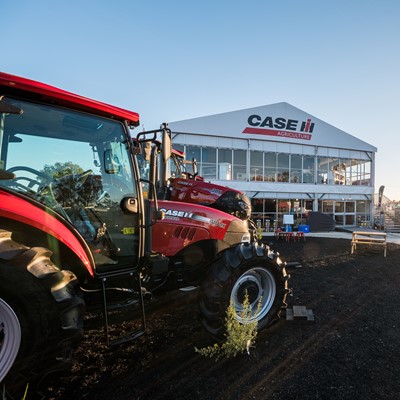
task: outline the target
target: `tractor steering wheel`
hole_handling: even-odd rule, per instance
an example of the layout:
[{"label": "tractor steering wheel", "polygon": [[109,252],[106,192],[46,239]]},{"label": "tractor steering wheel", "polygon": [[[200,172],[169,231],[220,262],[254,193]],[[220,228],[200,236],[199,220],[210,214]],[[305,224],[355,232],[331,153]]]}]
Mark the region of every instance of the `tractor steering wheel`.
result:
[{"label": "tractor steering wheel", "polygon": [[[93,170],[89,169],[81,173],[76,174],[75,177],[76,181],[79,186],[81,186],[85,183],[87,178],[91,175],[93,174]],[[79,189],[79,188],[80,187],[76,188]]]},{"label": "tractor steering wheel", "polygon": [[[8,169],[6,171],[13,173],[17,171],[25,171],[37,176],[43,179],[43,181],[39,181],[39,180],[27,177],[22,176],[13,178],[13,181],[15,181],[17,185],[23,188],[29,192],[34,192],[33,187],[38,184],[38,188],[48,184],[52,182],[53,178],[49,175],[43,172],[37,170],[33,168],[25,166],[16,166]],[[29,182],[27,185],[19,183],[21,180]]]}]

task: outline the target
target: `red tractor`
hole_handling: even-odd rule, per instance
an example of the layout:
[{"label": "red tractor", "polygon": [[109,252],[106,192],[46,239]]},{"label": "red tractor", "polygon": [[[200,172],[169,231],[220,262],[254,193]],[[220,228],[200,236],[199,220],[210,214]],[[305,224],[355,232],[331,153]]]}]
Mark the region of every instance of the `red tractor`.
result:
[{"label": "red tractor", "polygon": [[[98,306],[103,310],[107,342],[111,345],[135,339],[143,334],[146,328],[144,296],[162,287],[172,289],[191,285],[197,288],[202,321],[208,330],[217,335],[223,331],[225,311],[232,300],[239,314],[246,292],[254,309],[253,319],[258,321],[259,329],[265,328],[278,318],[285,304],[288,287],[285,265],[269,247],[249,243],[247,226],[240,218],[205,206],[165,200],[157,202],[155,182],[141,176],[137,158],[149,141],[151,153],[155,154],[158,144],[140,133],[136,141],[131,141],[131,130],[139,125],[139,114],[93,100],[38,82],[0,72],[0,379],[4,391],[20,399],[27,383],[36,388],[47,374],[67,368],[70,364],[72,351],[82,338],[85,303]],[[119,290],[132,298],[141,314],[141,324],[123,338],[111,338],[108,317],[112,299]],[[165,159],[170,158],[170,146],[163,145]],[[148,187],[149,195],[143,196],[143,185]]]},{"label": "red tractor", "polygon": [[[205,181],[197,172],[197,165],[196,160],[189,161],[184,159],[184,153],[176,151],[172,151],[172,159],[175,169],[170,174],[170,200],[180,201],[205,205],[231,214],[245,221],[250,219],[251,215],[251,202],[244,192],[224,186]],[[192,172],[189,171],[188,165],[191,166]]]},{"label": "red tractor", "polygon": [[[158,198],[176,201],[203,205],[220,210],[237,217],[247,222],[249,231],[253,239],[255,239],[256,228],[254,223],[251,219],[251,202],[244,192],[225,186],[215,184],[204,180],[197,172],[197,163],[195,159],[191,161],[185,159],[184,153],[173,148],[169,159],[165,159],[160,150],[156,170],[153,172],[156,182]],[[150,166],[143,160],[139,161],[142,166],[143,174],[150,173]],[[172,133],[164,123],[158,132],[166,131]],[[160,143],[160,148],[162,147],[162,143]]]}]

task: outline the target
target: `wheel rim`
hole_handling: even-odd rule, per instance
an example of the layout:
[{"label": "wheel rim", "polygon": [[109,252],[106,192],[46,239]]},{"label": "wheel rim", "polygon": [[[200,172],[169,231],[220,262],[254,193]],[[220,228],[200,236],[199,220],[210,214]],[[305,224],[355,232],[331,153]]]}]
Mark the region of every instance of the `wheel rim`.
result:
[{"label": "wheel rim", "polygon": [[0,299],[0,382],[4,379],[14,362],[19,350],[21,339],[21,328],[17,317],[13,310],[4,300]]},{"label": "wheel rim", "polygon": [[[248,323],[256,321],[261,321],[269,312],[274,302],[276,294],[276,283],[272,273],[264,268],[258,267],[249,270],[242,274],[236,282],[231,293],[231,301],[236,311],[236,317],[239,322],[244,323]],[[244,319],[240,315],[240,313],[243,309],[243,303],[247,292],[252,313],[252,315]]]}]

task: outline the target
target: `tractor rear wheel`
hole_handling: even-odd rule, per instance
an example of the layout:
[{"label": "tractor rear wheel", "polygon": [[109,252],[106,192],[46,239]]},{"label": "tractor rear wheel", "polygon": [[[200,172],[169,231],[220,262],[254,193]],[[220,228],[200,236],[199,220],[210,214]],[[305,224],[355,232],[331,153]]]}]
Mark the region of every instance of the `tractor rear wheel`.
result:
[{"label": "tractor rear wheel", "polygon": [[[288,291],[288,276],[285,269],[285,264],[281,262],[278,256],[267,247],[253,243],[247,243],[225,250],[221,255],[210,267],[209,272],[202,285],[200,296],[200,310],[202,317],[202,323],[206,330],[218,338],[222,338],[225,331],[225,320],[227,309],[231,303],[235,307],[237,320],[242,323],[257,321],[257,327],[259,331],[267,327],[280,318],[282,310],[286,308],[286,298]],[[247,321],[241,320],[240,313],[243,308],[243,302],[247,294],[253,315]]]},{"label": "tractor rear wheel", "polygon": [[0,298],[0,340],[1,344],[0,351],[0,381],[1,383],[12,366],[17,356],[19,350],[21,339],[21,327],[17,316],[9,304],[7,304],[4,300]]},{"label": "tractor rear wheel", "polygon": [[71,366],[71,352],[83,336],[83,324],[84,302],[77,285],[78,281],[71,272],[59,270],[50,259],[52,253],[44,248],[29,248],[16,243],[10,239],[6,245],[7,251],[0,252],[0,372],[1,388],[12,398],[23,398],[25,389],[29,383],[29,392],[34,392],[42,380],[51,373],[63,370]]}]

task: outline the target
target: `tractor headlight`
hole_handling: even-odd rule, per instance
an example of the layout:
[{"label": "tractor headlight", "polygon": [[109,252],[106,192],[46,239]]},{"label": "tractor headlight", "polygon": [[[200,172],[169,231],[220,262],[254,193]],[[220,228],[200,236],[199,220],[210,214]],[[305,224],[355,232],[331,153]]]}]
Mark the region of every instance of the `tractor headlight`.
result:
[{"label": "tractor headlight", "polygon": [[242,236],[242,237],[241,241],[243,242],[250,243],[251,240],[250,233],[246,232],[248,233],[244,233]]},{"label": "tractor headlight", "polygon": [[250,201],[247,196],[242,193],[233,191],[226,191],[221,197],[216,200],[215,204],[215,208],[216,208],[233,215],[243,220],[249,219],[251,214],[251,205]]}]

